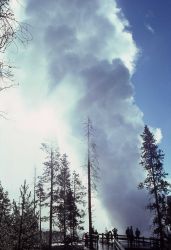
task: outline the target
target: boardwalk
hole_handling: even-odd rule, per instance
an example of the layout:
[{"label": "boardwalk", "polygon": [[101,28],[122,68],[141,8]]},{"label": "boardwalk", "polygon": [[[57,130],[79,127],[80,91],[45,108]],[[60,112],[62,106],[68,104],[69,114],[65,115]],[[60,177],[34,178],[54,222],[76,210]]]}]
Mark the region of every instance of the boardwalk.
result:
[{"label": "boardwalk", "polygon": [[[117,235],[117,238],[111,237],[106,237],[105,234],[99,234],[98,236],[94,237],[93,242],[93,248],[96,250],[148,250],[153,249],[157,250],[160,249],[160,243],[158,239],[154,238],[144,238],[146,237],[134,238],[134,239],[130,241],[125,235]],[[89,250],[89,247],[84,247],[84,250]]]},{"label": "boardwalk", "polygon": [[[94,249],[103,250],[112,250],[116,249],[112,246],[109,246],[100,244],[97,246],[99,247]],[[84,250],[89,250],[89,248],[85,247],[84,246]]]},{"label": "boardwalk", "polygon": [[[116,248],[114,246],[110,245],[109,246],[107,245],[102,244],[104,245],[100,244],[98,244],[98,248],[94,248],[100,250],[115,250]],[[85,247],[84,250],[88,250],[90,249]]]},{"label": "boardwalk", "polygon": [[[120,247],[115,246],[112,244],[108,245],[99,243],[98,246],[99,247],[94,247],[94,250],[148,250],[153,249],[148,247],[149,246],[141,246],[137,247],[139,246],[128,247],[128,246],[129,245],[125,244],[120,245]],[[84,250],[90,250],[90,248],[86,247],[84,247]],[[154,249],[156,250],[159,248]]]}]

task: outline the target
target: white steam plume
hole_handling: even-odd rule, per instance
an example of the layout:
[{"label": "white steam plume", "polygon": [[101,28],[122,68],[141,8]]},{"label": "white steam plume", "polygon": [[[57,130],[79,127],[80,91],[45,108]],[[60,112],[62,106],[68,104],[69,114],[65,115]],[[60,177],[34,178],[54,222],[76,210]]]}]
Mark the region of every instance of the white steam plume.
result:
[{"label": "white steam plume", "polygon": [[[28,0],[26,4],[26,20],[32,27],[33,40],[25,53],[25,57],[19,53],[16,57],[21,61],[21,69],[18,73],[18,77],[23,84],[22,89],[26,104],[32,113],[35,108],[39,110],[39,114],[48,114],[40,112],[41,107],[45,107],[47,102],[52,111],[50,120],[53,125],[49,127],[38,137],[37,141],[47,135],[46,130],[53,128],[53,134],[56,138],[61,136],[61,130],[66,145],[70,143],[70,148],[74,148],[73,152],[77,153],[79,160],[84,159],[80,146],[82,121],[88,116],[92,118],[96,132],[96,140],[101,170],[101,187],[99,191],[102,205],[106,210],[113,225],[123,229],[130,225],[138,226],[144,230],[148,227],[148,217],[145,212],[145,194],[137,190],[137,184],[142,178],[142,173],[139,164],[139,137],[143,128],[143,116],[136,104],[134,98],[134,89],[130,79],[134,70],[138,51],[131,34],[126,30],[128,23],[119,17],[121,12],[118,8],[114,0],[50,0]],[[67,133],[62,129],[66,126]],[[59,144],[63,145],[59,138]],[[44,123],[48,124],[48,119]],[[58,126],[58,122],[63,125]],[[43,128],[43,119],[41,124]]]}]

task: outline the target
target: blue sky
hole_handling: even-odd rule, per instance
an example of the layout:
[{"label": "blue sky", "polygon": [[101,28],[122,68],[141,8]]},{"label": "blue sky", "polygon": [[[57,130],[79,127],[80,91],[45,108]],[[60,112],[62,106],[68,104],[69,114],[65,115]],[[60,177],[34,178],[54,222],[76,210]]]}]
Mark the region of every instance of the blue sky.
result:
[{"label": "blue sky", "polygon": [[41,175],[42,169],[43,155],[40,149],[40,143],[47,141],[55,141],[62,153],[67,152],[73,169],[79,171],[86,184],[86,171],[79,167],[85,164],[87,151],[82,124],[89,115],[91,117],[97,133],[96,142],[98,149],[101,181],[97,200],[95,200],[96,208],[96,218],[101,214],[101,223],[97,225],[100,231],[104,230],[105,226],[110,227],[116,226],[123,231],[128,225],[141,226],[142,231],[148,232],[149,216],[144,209],[147,201],[146,194],[137,190],[137,185],[144,177],[144,173],[139,164],[140,158],[140,137],[145,123],[154,128],[160,128],[163,134],[162,147],[166,154],[167,166],[169,166],[170,133],[169,102],[170,81],[169,68],[169,52],[170,48],[169,23],[169,13],[170,3],[166,0],[164,4],[159,1],[129,0],[119,1],[117,6],[116,0],[30,0],[24,1],[20,0],[20,5],[13,1],[14,6],[18,19],[28,23],[33,37],[27,46],[11,47],[8,53],[9,59],[16,64],[15,77],[16,81],[20,83],[19,87],[11,89],[2,96],[0,100],[1,109],[7,111],[10,120],[0,120],[0,145],[1,179],[3,186],[8,189],[11,196],[17,196],[18,189],[26,177],[31,187],[33,183],[34,166],[38,167],[36,172]]},{"label": "blue sky", "polygon": [[148,125],[161,128],[163,136],[161,146],[165,153],[167,170],[171,173],[170,168],[171,161],[170,157],[171,143],[171,121],[169,113],[170,113],[171,79],[171,57],[170,59],[171,51],[171,34],[170,30],[171,16],[171,2],[168,0],[164,1],[158,0],[150,0],[152,1],[144,0],[140,1],[132,0],[118,0],[118,4],[122,10],[125,16],[128,20],[130,24],[130,30],[137,45],[140,50],[140,56],[136,65],[136,71],[132,78],[132,81],[135,87],[135,100],[144,114],[144,122]]}]

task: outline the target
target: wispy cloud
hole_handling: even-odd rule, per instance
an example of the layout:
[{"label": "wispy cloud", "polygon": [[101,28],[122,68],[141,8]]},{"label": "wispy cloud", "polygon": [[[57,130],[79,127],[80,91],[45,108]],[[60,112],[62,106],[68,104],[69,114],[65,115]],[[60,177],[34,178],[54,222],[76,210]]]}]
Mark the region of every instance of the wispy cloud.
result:
[{"label": "wispy cloud", "polygon": [[161,142],[163,138],[162,130],[160,128],[156,128],[150,127],[150,131],[151,130],[153,134],[157,144],[161,143]]},{"label": "wispy cloud", "polygon": [[147,30],[151,32],[153,35],[155,32],[155,31],[150,24],[146,24],[145,26]]}]

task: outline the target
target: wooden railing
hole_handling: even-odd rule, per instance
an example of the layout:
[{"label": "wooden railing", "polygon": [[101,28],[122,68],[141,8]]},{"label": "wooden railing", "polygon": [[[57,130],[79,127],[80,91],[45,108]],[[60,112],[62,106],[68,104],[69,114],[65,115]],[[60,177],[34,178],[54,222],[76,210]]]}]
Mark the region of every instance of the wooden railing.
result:
[{"label": "wooden railing", "polygon": [[[146,249],[146,248],[160,249],[160,240],[156,238],[150,237],[151,238],[143,237],[135,237],[129,238],[125,235],[116,235],[115,238],[113,234],[107,234],[103,233],[101,234],[92,234],[91,238],[93,243],[94,248],[98,247],[98,243],[111,245],[115,246],[115,248],[119,250],[124,250],[125,248],[129,248],[128,249],[133,247],[142,248]],[[85,240],[85,245],[88,246],[89,246],[90,238],[88,234],[87,237],[83,240]]]}]

